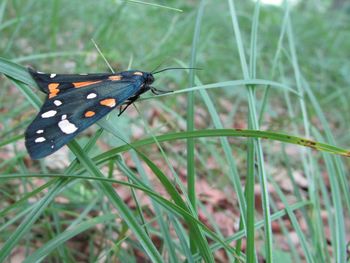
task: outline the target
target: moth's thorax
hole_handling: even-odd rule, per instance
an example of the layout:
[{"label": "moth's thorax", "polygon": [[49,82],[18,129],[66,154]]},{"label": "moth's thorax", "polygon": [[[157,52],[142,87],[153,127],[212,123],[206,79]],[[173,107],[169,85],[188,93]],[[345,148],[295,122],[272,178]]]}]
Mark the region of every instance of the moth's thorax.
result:
[{"label": "moth's thorax", "polygon": [[133,78],[137,77],[142,78],[142,80],[145,84],[147,86],[153,83],[154,82],[154,78],[152,74],[152,73],[135,70],[129,70],[131,71],[126,71],[119,73],[123,76],[122,77],[130,78],[134,77]]}]

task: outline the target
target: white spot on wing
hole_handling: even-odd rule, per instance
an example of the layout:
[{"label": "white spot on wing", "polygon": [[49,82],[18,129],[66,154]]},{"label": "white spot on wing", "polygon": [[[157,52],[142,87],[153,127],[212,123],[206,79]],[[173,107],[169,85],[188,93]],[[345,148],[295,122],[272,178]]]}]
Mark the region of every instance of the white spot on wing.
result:
[{"label": "white spot on wing", "polygon": [[40,143],[45,141],[47,140],[43,137],[39,137],[35,139],[35,143]]},{"label": "white spot on wing", "polygon": [[54,147],[54,145],[51,145],[51,149],[55,148]]},{"label": "white spot on wing", "polygon": [[53,110],[49,110],[51,111],[48,111],[42,114],[41,117],[44,118],[48,118],[52,117],[56,115],[57,111]]},{"label": "white spot on wing", "polygon": [[37,71],[38,74],[46,74],[43,72]]},{"label": "white spot on wing", "polygon": [[75,132],[75,131],[79,129],[72,123],[67,120],[67,115],[62,115],[61,119],[62,119],[58,124],[59,127],[62,132],[66,134],[71,134]]},{"label": "white spot on wing", "polygon": [[43,133],[45,131],[41,129],[39,130],[37,130],[36,133],[39,134]]},{"label": "white spot on wing", "polygon": [[55,100],[53,103],[57,106],[63,105],[61,104],[63,103],[59,100]]},{"label": "white spot on wing", "polygon": [[50,78],[53,78],[57,75],[54,73],[52,74],[50,74]]},{"label": "white spot on wing", "polygon": [[97,95],[96,93],[91,93],[87,95],[87,99],[92,99],[98,96]]}]

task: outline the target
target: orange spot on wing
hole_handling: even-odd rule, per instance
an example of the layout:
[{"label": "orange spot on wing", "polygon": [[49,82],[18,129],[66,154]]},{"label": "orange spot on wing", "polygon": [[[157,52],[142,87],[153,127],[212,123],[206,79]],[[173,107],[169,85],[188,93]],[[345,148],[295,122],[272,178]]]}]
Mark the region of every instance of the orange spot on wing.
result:
[{"label": "orange spot on wing", "polygon": [[116,100],[112,98],[108,98],[110,99],[105,99],[100,101],[100,104],[104,106],[110,107],[114,107],[116,104]]},{"label": "orange spot on wing", "polygon": [[97,81],[92,81],[76,82],[71,83],[73,84],[75,88],[79,88],[91,85],[97,83],[101,82],[101,80]]},{"label": "orange spot on wing", "polygon": [[53,98],[54,97],[58,95],[56,94],[58,94],[60,90],[57,88],[59,85],[59,83],[51,83],[48,85],[49,93],[50,91],[49,96],[49,98]]},{"label": "orange spot on wing", "polygon": [[114,76],[110,76],[109,79],[113,81],[121,80],[122,77],[118,75],[112,75]]},{"label": "orange spot on wing", "polygon": [[85,113],[85,117],[91,117],[95,115],[95,112],[93,111],[88,111],[86,112]]}]

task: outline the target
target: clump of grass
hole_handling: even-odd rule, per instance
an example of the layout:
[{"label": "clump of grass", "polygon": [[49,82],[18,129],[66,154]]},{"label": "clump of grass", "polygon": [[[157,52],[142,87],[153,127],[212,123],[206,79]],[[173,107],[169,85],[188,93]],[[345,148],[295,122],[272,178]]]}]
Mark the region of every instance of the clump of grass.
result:
[{"label": "clump of grass", "polygon": [[[11,260],[14,251],[21,254],[27,263],[52,260],[67,261],[126,261],[146,259],[156,262],[203,261],[256,262],[262,257],[268,262],[279,261],[307,262],[330,261],[345,262],[347,258],[346,227],[350,205],[349,186],[345,176],[349,165],[344,156],[349,156],[349,152],[335,145],[349,146],[347,133],[349,116],[342,113],[348,109],[349,93],[345,90],[350,81],[343,73],[350,64],[343,56],[349,48],[346,37],[350,32],[345,26],[349,19],[338,12],[310,12],[311,6],[275,8],[230,0],[224,3],[203,1],[198,5],[190,2],[166,9],[161,6],[143,5],[138,1],[107,4],[100,1],[89,1],[83,6],[67,1],[38,2],[28,1],[20,8],[17,1],[3,1],[0,5],[0,31],[5,37],[0,47],[7,58],[0,58],[0,72],[6,76],[0,98],[0,159],[2,204],[1,208],[0,261]],[[132,67],[151,69],[163,61],[189,67],[200,66],[204,71],[174,72],[163,74],[157,85],[175,87],[179,90],[161,97],[148,97],[137,104],[137,110],[118,118],[113,115],[99,122],[100,129],[92,128],[92,135],[82,134],[69,144],[69,165],[52,169],[48,158],[35,163],[29,159],[23,146],[23,133],[31,118],[26,111],[34,115],[41,104],[40,96],[32,88],[35,84],[21,64],[28,63],[47,71],[95,72],[109,70],[91,42],[91,37],[97,42],[106,58],[116,70]],[[199,194],[201,184],[211,190],[206,195],[215,199],[216,190],[228,205],[211,204]],[[331,47],[315,44],[316,35],[330,41]],[[222,209],[228,226],[220,224],[217,215]],[[332,109],[332,119],[327,108],[336,104],[340,107]],[[301,174],[307,185],[300,182],[296,174]],[[325,16],[336,17],[331,24]],[[233,230],[228,236],[223,229]],[[280,182],[289,182],[290,189]],[[38,15],[28,17],[29,11]]]}]

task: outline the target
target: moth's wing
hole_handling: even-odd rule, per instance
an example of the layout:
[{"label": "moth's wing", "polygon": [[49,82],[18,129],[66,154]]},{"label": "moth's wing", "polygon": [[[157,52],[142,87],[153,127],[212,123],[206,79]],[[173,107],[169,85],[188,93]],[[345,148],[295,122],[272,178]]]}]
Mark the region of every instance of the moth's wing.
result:
[{"label": "moth's wing", "polygon": [[118,76],[119,73],[114,74],[106,73],[82,74],[58,74],[52,73],[50,74],[36,71],[31,68],[28,68],[28,71],[37,84],[41,91],[49,95],[54,88],[59,84],[59,90],[62,91],[68,90],[73,88],[77,85],[87,84],[93,82],[105,80],[109,78],[114,76]]},{"label": "moth's wing", "polygon": [[63,90],[60,89],[61,85],[60,82],[58,87],[59,91],[52,96],[53,92],[49,92],[46,100],[37,116],[27,129],[25,135],[25,141],[26,147],[32,159],[39,159],[51,154],[59,149],[70,141],[78,134],[110,112],[114,108],[122,104],[129,98],[136,94],[141,89],[143,82],[139,79],[123,79],[117,81],[108,78],[97,82],[91,80],[83,81],[90,84],[80,87]]}]

